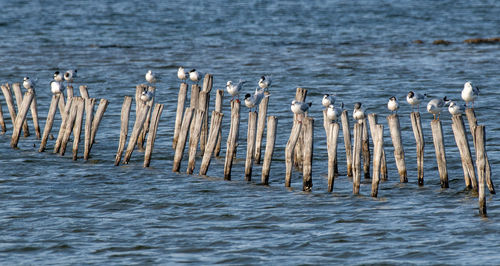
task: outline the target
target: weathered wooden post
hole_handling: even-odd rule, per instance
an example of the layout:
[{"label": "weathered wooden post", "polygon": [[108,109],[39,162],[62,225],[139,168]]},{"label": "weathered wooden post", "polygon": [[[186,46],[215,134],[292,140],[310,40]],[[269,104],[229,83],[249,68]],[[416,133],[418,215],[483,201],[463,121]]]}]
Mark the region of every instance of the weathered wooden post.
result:
[{"label": "weathered wooden post", "polygon": [[407,172],[405,162],[405,158],[404,151],[402,143],[400,128],[399,118],[397,114],[392,114],[388,116],[387,115],[387,119],[394,148],[394,153],[396,164],[400,178],[400,183],[404,183],[408,182],[407,177]]},{"label": "weathered wooden post", "polygon": [[296,146],[297,141],[298,141],[302,126],[303,123],[299,122],[294,118],[294,120],[292,128],[289,139],[287,142],[285,150],[286,170],[285,183],[285,187],[290,187],[291,183],[291,178],[292,174],[294,150]]},{"label": "weathered wooden post", "polygon": [[461,159],[464,175],[465,184],[467,188],[472,188],[477,191],[477,184],[474,166],[466,133],[465,128],[464,122],[461,114],[457,115],[452,115],[452,128],[457,146],[461,155]]},{"label": "weathered wooden post", "polygon": [[327,131],[326,129],[327,137],[328,162],[328,193],[333,191],[335,176],[336,178],[335,165],[336,161],[335,160],[337,153],[337,143],[339,131],[339,124],[336,122],[332,122],[327,125]]},{"label": "weathered wooden post", "polygon": [[148,104],[143,104],[138,111],[138,118],[134,124],[133,128],[132,133],[129,140],[126,152],[124,157],[123,164],[128,164],[134,149],[137,143],[138,138],[143,126],[150,108]]},{"label": "weathered wooden post", "polygon": [[158,127],[159,122],[164,106],[163,104],[160,104],[156,103],[154,109],[152,113],[149,131],[149,135],[147,139],[146,149],[145,152],[144,167],[149,167],[153,149]]},{"label": "weathered wooden post", "polygon": [[36,138],[39,139],[41,138],[40,129],[38,118],[38,111],[37,106],[36,93],[34,89],[30,89],[33,91],[34,96],[30,107],[32,116],[33,124],[33,125],[35,129]]},{"label": "weathered wooden post", "polygon": [[231,180],[231,174],[232,166],[234,158],[238,144],[239,131],[240,115],[240,101],[234,99],[231,103],[231,122],[230,129],[227,141],[227,145],[225,161],[224,168],[224,180]]},{"label": "weathered wooden post", "polygon": [[128,128],[130,112],[132,101],[132,97],[128,96],[125,96],[121,111],[121,124],[119,144],[117,153],[115,157],[115,161],[114,166],[118,166],[121,160],[122,154],[125,147],[127,137],[128,133]]},{"label": "weathered wooden post", "polygon": [[[216,92],[215,111],[222,113],[222,103],[224,92],[225,91],[220,89]],[[215,147],[214,154],[215,156],[219,156],[221,148],[222,136],[222,127],[219,127],[219,131],[217,137],[217,142]]]},{"label": "weathered wooden post", "polygon": [[[327,116],[327,109],[324,109],[323,112],[323,126],[325,130],[327,143],[327,150],[331,150],[328,148],[329,142],[328,144],[329,139],[328,139],[330,127],[330,123],[334,123],[328,119]],[[332,166],[331,164],[332,170],[333,178],[336,178],[338,175],[337,153],[335,150],[335,157],[331,159],[333,159]],[[334,122],[338,124],[338,120]],[[333,182],[332,184],[332,189],[333,187]],[[336,140],[335,140],[336,142],[338,141]],[[334,148],[337,149],[337,147]],[[329,192],[331,192],[330,189]],[[330,161],[330,156],[329,159]],[[330,167],[329,170],[330,172]]]},{"label": "weathered wooden post", "polygon": [[105,99],[101,99],[96,111],[95,114],[94,118],[92,122],[91,131],[90,145],[89,150],[89,154],[92,147],[95,142],[95,137],[101,121],[106,110],[109,102]]},{"label": "weathered wooden post", "polygon": [[421,123],[421,117],[419,112],[412,112],[410,116],[414,135],[416,143],[417,163],[418,186],[423,186],[424,184],[424,148],[425,144],[423,134]]},{"label": "weathered wooden post", "polygon": [[60,95],[58,103],[59,112],[61,116],[61,120],[64,120],[65,118],[66,113],[65,112],[66,108],[64,107],[66,106],[64,93],[62,91],[59,93]]},{"label": "weathered wooden post", "polygon": [[193,131],[190,132],[189,146],[188,153],[188,159],[187,174],[192,174],[194,170],[195,166],[195,162],[196,154],[197,149],[202,125],[204,116],[204,112],[200,109],[196,109],[195,111],[195,115],[194,124],[192,121],[191,128]]},{"label": "weathered wooden post", "polygon": [[257,130],[255,144],[255,150],[254,159],[256,164],[260,164],[261,156],[261,149],[263,137],[264,130],[266,126],[267,111],[268,107],[269,97],[268,95],[271,94],[267,91],[263,93],[267,96],[264,97],[259,105],[259,109],[257,121]]},{"label": "weathered wooden post", "polygon": [[188,84],[184,82],[180,84],[180,86],[178,96],[177,109],[176,114],[176,118],[174,128],[174,134],[172,144],[173,149],[175,150],[176,148],[182,121],[185,103],[187,92]]},{"label": "weathered wooden post", "polygon": [[251,181],[252,174],[253,160],[254,152],[255,148],[256,132],[257,122],[257,118],[258,114],[255,112],[249,112],[248,120],[247,135],[247,150],[246,154],[245,171],[245,180],[247,181]]},{"label": "weathered wooden post", "polygon": [[73,160],[77,160],[78,148],[81,132],[83,122],[83,118],[85,103],[85,99],[84,99],[80,97],[79,101],[78,102],[76,118],[74,125],[73,132],[73,146],[72,153],[73,157],[72,158]]},{"label": "weathered wooden post", "polygon": [[343,136],[345,148],[346,155],[347,171],[347,176],[351,177],[353,176],[352,161],[352,152],[351,135],[350,131],[348,115],[348,111],[344,109],[341,115]]},{"label": "weathered wooden post", "polygon": [[476,162],[478,177],[478,188],[479,200],[478,198],[479,206],[479,211],[480,215],[485,216],[487,215],[485,193],[485,186],[484,188],[486,169],[486,165],[485,138],[485,129],[483,125],[479,125],[474,129],[476,146]]},{"label": "weathered wooden post", "polygon": [[[146,135],[148,134],[151,117],[151,113],[153,109],[153,105],[155,100],[155,96],[153,99],[143,104],[145,104],[149,106],[149,110],[146,115],[146,118],[144,122],[144,126],[142,128],[138,138],[137,146],[140,152],[141,151],[145,151],[144,145],[146,140]],[[149,86],[146,91],[151,91],[154,95],[155,93],[155,87]]]},{"label": "weathered wooden post", "polygon": [[214,110],[212,113],[210,127],[210,131],[208,137],[207,145],[203,155],[202,161],[200,166],[200,170],[199,174],[202,175],[206,175],[210,162],[212,154],[217,143],[217,139],[219,132],[223,116],[223,113]]},{"label": "weathered wooden post", "polygon": [[362,141],[362,137],[363,123],[355,123],[354,126],[353,135],[354,135],[353,139],[354,143],[353,152],[353,156],[352,160],[353,166],[353,194],[357,195],[358,194],[359,194],[360,187],[361,173],[361,157]]},{"label": "weathered wooden post", "polygon": [[362,146],[363,166],[364,177],[365,179],[369,179],[371,178],[370,173],[370,158],[369,139],[368,128],[366,119],[363,119],[362,138]]},{"label": "weathered wooden post", "polygon": [[90,98],[88,93],[88,89],[86,85],[80,85],[79,88],[80,94],[83,99],[88,99]]},{"label": "weathered wooden post", "polygon": [[[15,96],[18,109],[19,110],[23,101],[23,97],[20,85],[19,83],[13,83],[12,86],[12,91],[13,91]],[[24,133],[24,137],[28,137],[30,134],[29,135],[29,130],[27,122],[27,120],[26,118],[24,122],[22,128]]]},{"label": "weathered wooden post", "polygon": [[61,145],[59,151],[59,153],[62,157],[65,153],[65,151],[67,146],[67,142],[68,142],[75,123],[77,113],[80,103],[81,97],[72,97],[72,105],[70,109],[69,115],[68,115],[63,133],[63,136],[61,141]]},{"label": "weathered wooden post", "polygon": [[[191,87],[190,103],[190,107],[192,107],[196,109],[199,109],[199,100],[200,88],[197,84],[193,84]],[[190,140],[189,140],[191,143],[191,135],[194,130],[195,123],[191,123],[190,130]]]},{"label": "weathered wooden post", "polygon": [[30,106],[33,98],[34,98],[34,93],[31,91],[27,91],[25,94],[23,101],[20,106],[16,119],[14,123],[14,127],[11,142],[11,147],[13,148],[17,148],[18,143],[22,125],[23,125],[26,119],[26,116]]},{"label": "weathered wooden post", "polygon": [[182,160],[183,154],[185,148],[187,137],[192,120],[194,111],[195,109],[191,107],[185,109],[183,121],[182,122],[181,128],[179,132],[179,137],[177,143],[177,145],[175,151],[174,158],[172,170],[174,172],[179,172],[181,160]]},{"label": "weathered wooden post", "polygon": [[378,124],[373,127],[370,127],[370,130],[374,133],[372,139],[374,144],[373,167],[372,187],[371,194],[372,197],[378,197],[378,190],[380,178],[381,166],[383,146],[383,125]]},{"label": "weathered wooden post", "polygon": [[3,85],[1,85],[1,88],[6,101],[9,112],[11,118],[11,122],[14,128],[14,124],[16,119],[16,111],[14,105],[14,103],[11,90],[9,84],[7,83]]},{"label": "weathered wooden post", "polygon": [[[88,160],[90,151],[91,144],[90,140],[91,140],[92,125],[94,117],[94,112],[95,98],[84,98],[85,104],[85,114],[86,114],[84,130],[84,160]],[[82,93],[82,86],[80,86],[81,91]],[[86,86],[84,86],[85,88],[85,92],[86,90]]]},{"label": "weathered wooden post", "polygon": [[[370,131],[372,139],[373,139],[377,138],[376,133],[378,122],[378,118],[377,114],[373,113],[369,113],[371,114],[368,114],[368,120],[370,128]],[[385,151],[383,146],[382,144],[382,149],[381,153],[382,153],[381,157],[379,174],[380,180],[387,180],[387,171],[386,158]],[[375,146],[375,143],[372,145]],[[383,139],[383,134],[382,137]]]},{"label": "weathered wooden post", "polygon": [[[293,160],[295,167],[296,167],[300,170],[302,170],[304,151],[303,153],[304,139],[303,133],[302,131],[299,135],[298,143],[297,141],[295,148],[294,161]],[[301,102],[305,102],[307,95],[307,90],[302,88],[298,88],[297,87],[296,92],[295,100]],[[297,120],[297,116],[298,115],[294,114],[294,120]],[[306,116],[306,114],[299,114],[302,116]]]},{"label": "weathered wooden post", "polygon": [[201,95],[200,93],[200,97],[199,101],[200,107],[205,107],[201,109],[205,112],[200,135],[200,148],[202,155],[204,151],[205,151],[207,142],[208,134],[208,115],[209,111],[210,93],[212,89],[213,85],[213,75],[207,73],[204,78],[203,82],[202,91],[206,93],[206,97],[204,99],[205,103],[202,103]]},{"label": "weathered wooden post", "polygon": [[54,147],[53,153],[58,153],[60,149],[62,143],[67,122],[69,118],[68,117],[70,113],[71,106],[73,103],[73,98],[69,98],[66,103],[63,112],[65,114],[60,116],[62,117],[61,123],[56,141]]},{"label": "weathered wooden post", "polygon": [[54,94],[52,97],[51,103],[49,109],[42,137],[41,146],[40,144],[39,152],[43,152],[45,150],[48,138],[51,130],[53,126],[54,118],[57,109],[57,105],[59,101],[59,99],[61,95],[59,94]]},{"label": "weathered wooden post", "polygon": [[269,184],[269,176],[272,158],[274,150],[276,135],[276,130],[278,119],[274,116],[269,116],[267,122],[266,145],[265,153],[262,168],[262,173],[261,180],[262,184],[267,185]]},{"label": "weathered wooden post", "polygon": [[312,178],[312,168],[313,154],[314,132],[314,119],[311,117],[306,117],[303,119],[304,127],[304,146],[303,153],[304,151],[303,160],[303,191],[311,191],[313,185]]},{"label": "weathered wooden post", "polygon": [[448,181],[448,177],[446,165],[446,158],[445,149],[443,141],[442,128],[441,121],[437,120],[431,121],[431,126],[437,162],[441,185],[442,188],[448,188],[449,186]]}]

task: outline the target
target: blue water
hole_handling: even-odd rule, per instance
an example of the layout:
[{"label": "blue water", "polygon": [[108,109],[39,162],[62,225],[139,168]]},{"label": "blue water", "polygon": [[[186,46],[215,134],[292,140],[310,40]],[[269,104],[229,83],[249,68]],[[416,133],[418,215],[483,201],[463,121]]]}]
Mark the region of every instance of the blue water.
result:
[{"label": "blue water", "polygon": [[[243,2],[207,1],[196,3],[189,1],[88,1],[78,2],[24,1],[0,2],[0,59],[0,83],[21,82],[25,74],[37,80],[37,96],[41,125],[44,126],[50,100],[49,84],[53,71],[77,68],[79,76],[75,83],[88,85],[91,97],[106,98],[110,102],[98,132],[89,161],[51,154],[54,140],[48,142],[48,152],[38,153],[40,142],[33,136],[20,139],[18,151],[10,148],[12,126],[3,96],[0,100],[9,131],[0,137],[0,263],[5,264],[210,264],[214,263],[241,264],[498,264],[500,205],[495,195],[487,194],[488,217],[479,217],[477,196],[465,189],[459,154],[452,135],[450,114],[441,114],[451,188],[441,190],[430,130],[431,114],[421,112],[425,143],[425,187],[417,186],[415,145],[409,117],[411,109],[403,100],[408,91],[416,88],[434,97],[447,97],[459,101],[464,81],[471,80],[482,89],[476,104],[477,121],[486,126],[487,150],[492,168],[493,181],[497,183],[500,150],[498,106],[494,105],[499,96],[500,44],[469,45],[462,41],[469,38],[500,37],[500,4],[496,1],[288,1],[276,2],[252,0]],[[240,144],[230,183],[223,180],[224,157],[213,159],[207,177],[172,172],[173,155],[172,140],[179,82],[175,72],[180,65],[214,75],[214,89],[223,89],[227,80],[248,79],[245,91],[252,91],[260,75],[268,74],[273,76],[268,115],[277,115],[279,128],[269,186],[260,185],[260,165],[256,165],[252,182],[244,182],[244,168],[247,110],[242,106]],[[383,125],[390,180],[381,183],[378,198],[370,198],[370,181],[362,180],[360,196],[352,196],[352,180],[347,178],[343,142],[339,139],[339,175],[332,194],[326,192],[327,156],[320,101],[324,92],[335,93],[350,112],[355,101],[362,101],[368,113],[377,113]],[[133,95],[137,84],[144,83],[144,74],[150,68],[162,78],[157,85],[156,101],[165,104],[150,168],[142,168],[143,154],[135,150],[129,165],[113,167],[120,131],[120,110],[124,95]],[[292,124],[292,116],[289,106],[297,87],[308,88],[307,99],[314,102],[309,115],[315,118],[315,132],[312,193],[301,192],[301,173],[294,172],[291,190],[284,187],[284,150]],[[393,95],[400,99],[400,117],[409,182],[401,185],[396,169],[386,119],[388,98]],[[223,156],[229,127],[229,98],[224,97]],[[438,39],[449,40],[451,45],[432,45]],[[56,136],[60,121],[58,115],[52,133]],[[180,172],[186,172],[186,156]]]}]

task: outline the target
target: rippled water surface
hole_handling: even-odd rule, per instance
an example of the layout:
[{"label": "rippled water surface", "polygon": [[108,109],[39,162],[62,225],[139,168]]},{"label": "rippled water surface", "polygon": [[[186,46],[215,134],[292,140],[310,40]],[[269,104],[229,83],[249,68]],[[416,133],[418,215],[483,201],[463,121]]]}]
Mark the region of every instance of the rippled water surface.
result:
[{"label": "rippled water surface", "polygon": [[[37,79],[37,97],[42,128],[45,122],[51,95],[48,84],[55,70],[78,69],[76,85],[87,84],[91,97],[108,99],[110,103],[98,132],[90,160],[71,161],[71,155],[60,156],[50,153],[55,141],[49,141],[48,152],[38,153],[39,141],[33,136],[21,138],[18,151],[10,148],[12,126],[3,96],[0,100],[9,131],[0,137],[0,259],[3,264],[172,264],[176,263],[281,264],[498,264],[500,245],[500,205],[495,195],[487,194],[488,218],[479,217],[477,196],[465,189],[459,154],[452,135],[450,115],[444,111],[441,117],[445,138],[450,188],[441,190],[430,130],[431,114],[421,113],[425,142],[425,187],[417,186],[415,144],[409,118],[410,108],[402,99],[410,89],[418,88],[432,96],[459,100],[464,81],[471,80],[482,89],[475,109],[479,123],[486,126],[487,150],[492,168],[493,181],[497,183],[500,150],[498,105],[500,78],[500,44],[469,45],[462,41],[469,38],[500,37],[500,4],[496,1],[248,1],[239,3],[231,1],[128,1],[90,1],[81,2],[21,1],[1,2],[0,31],[0,82],[21,82],[24,75]],[[213,159],[207,177],[172,172],[173,152],[171,148],[179,82],[175,73],[179,65],[214,74],[214,90],[224,88],[227,80],[248,79],[245,91],[252,91],[261,74],[272,74],[273,82],[268,114],[278,116],[279,128],[269,186],[259,185],[261,165],[256,165],[252,182],[244,182],[244,167],[247,109],[242,107],[240,145],[230,181],[223,181],[223,157]],[[362,180],[360,196],[352,196],[352,180],[346,178],[344,143],[339,139],[339,171],[333,193],[326,193],[327,156],[320,101],[324,92],[335,93],[351,112],[354,101],[362,101],[368,112],[379,113],[379,122],[384,124],[389,180],[380,184],[379,198],[370,198],[370,181]],[[137,84],[143,83],[147,68],[157,72],[162,78],[157,87],[157,101],[165,104],[150,168],[142,168],[143,154],[136,150],[127,166],[113,166],[120,130],[120,110],[124,95],[133,95]],[[313,191],[301,192],[301,173],[294,172],[291,190],[284,187],[284,150],[292,124],[289,106],[297,87],[308,88],[308,99],[314,103],[309,115],[315,118],[313,177]],[[393,94],[400,99],[400,118],[408,171],[409,183],[399,183],[385,117],[387,99]],[[224,97],[223,152],[229,128],[229,98]],[[432,45],[438,38],[450,41],[450,45]],[[58,115],[52,134],[56,135],[60,120]],[[180,168],[184,172],[187,164],[184,160]]]}]

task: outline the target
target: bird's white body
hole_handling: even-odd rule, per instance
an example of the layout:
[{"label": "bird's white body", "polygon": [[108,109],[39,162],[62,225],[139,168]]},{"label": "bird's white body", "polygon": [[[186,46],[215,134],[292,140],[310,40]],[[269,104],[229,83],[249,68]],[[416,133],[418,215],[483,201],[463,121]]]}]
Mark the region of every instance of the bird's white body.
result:
[{"label": "bird's white body", "polygon": [[189,78],[194,82],[198,83],[201,79],[201,73],[195,70],[196,69],[191,69],[193,70],[189,71]]},{"label": "bird's white body", "polygon": [[23,87],[26,89],[32,89],[34,88],[34,84],[29,77],[24,77],[23,82]]},{"label": "bird's white body", "polygon": [[256,89],[254,94],[250,96],[251,95],[247,94],[244,101],[246,106],[249,108],[252,108],[259,105],[264,98],[270,96],[270,94],[265,95],[265,89],[259,89],[261,90]]},{"label": "bird's white body", "polygon": [[179,67],[178,70],[177,75],[180,80],[184,82],[186,79],[187,81],[188,75],[189,77],[188,71],[187,73],[183,67]]},{"label": "bird's white body", "polygon": [[445,97],[442,99],[436,98],[429,101],[427,105],[427,111],[432,114],[434,115],[434,120],[436,120],[436,115],[438,115],[438,121],[439,119],[439,115],[445,103],[446,99],[446,97]]},{"label": "bird's white body", "polygon": [[456,103],[452,101],[452,102],[449,103],[448,111],[453,115],[459,115],[463,113],[463,110],[461,106],[456,104]]},{"label": "bird's white body", "polygon": [[334,104],[335,102],[335,96],[333,95],[325,94],[324,97],[323,95],[322,104],[325,108],[329,108],[329,106]]},{"label": "bird's white body", "polygon": [[261,78],[258,83],[259,87],[262,89],[268,89],[272,82],[271,77],[269,76],[261,76]]},{"label": "bird's white body", "polygon": [[309,107],[313,104],[311,102],[307,103],[294,100],[293,100],[291,104],[291,109],[294,114],[302,114],[308,111]]},{"label": "bird's white body", "polygon": [[240,80],[236,85],[231,81],[227,81],[226,85],[226,89],[229,94],[234,97],[239,95],[240,90],[241,91],[243,84],[247,81],[244,81]]},{"label": "bird's white body", "polygon": [[342,112],[342,109],[334,107],[334,105],[329,105],[328,109],[327,110],[327,118],[331,121],[336,121],[338,119]]},{"label": "bird's white body", "polygon": [[72,83],[75,77],[76,79],[77,75],[77,71],[76,69],[74,70],[70,70],[66,71],[64,75],[64,79],[69,83]]},{"label": "bird's white body", "polygon": [[357,123],[362,123],[365,118],[365,113],[362,107],[361,106],[361,102],[360,104],[359,102],[355,104],[353,112],[353,118],[359,122]]},{"label": "bird's white body", "polygon": [[58,71],[56,71],[53,76],[54,80],[58,82],[62,82],[64,79],[64,77],[62,73]]},{"label": "bird's white body", "polygon": [[426,94],[423,94],[423,95],[413,91],[411,91],[407,94],[406,101],[412,106],[412,110],[416,105],[418,109],[419,107],[419,106],[421,102],[425,98]]},{"label": "bird's white body", "polygon": [[156,82],[156,78],[154,73],[150,70],[149,69],[145,75],[145,78],[147,82],[151,83],[155,83]]},{"label": "bird's white body", "polygon": [[387,104],[387,108],[392,112],[394,112],[398,110],[399,106],[398,102],[396,98],[396,96],[395,98],[394,96],[390,98]]},{"label": "bird's white body", "polygon": [[54,80],[50,82],[51,92],[54,94],[60,93],[62,92],[64,88],[62,82],[60,81],[56,81]]},{"label": "bird's white body", "polygon": [[467,107],[469,102],[472,102],[472,106],[474,103],[474,101],[479,94],[479,90],[476,86],[475,88],[470,81],[467,81],[464,85],[464,87],[461,93],[461,96],[464,101],[465,100]]},{"label": "bird's white body", "polygon": [[155,92],[147,90],[149,91],[143,91],[140,98],[142,101],[147,102],[153,99],[154,97],[154,93]]}]

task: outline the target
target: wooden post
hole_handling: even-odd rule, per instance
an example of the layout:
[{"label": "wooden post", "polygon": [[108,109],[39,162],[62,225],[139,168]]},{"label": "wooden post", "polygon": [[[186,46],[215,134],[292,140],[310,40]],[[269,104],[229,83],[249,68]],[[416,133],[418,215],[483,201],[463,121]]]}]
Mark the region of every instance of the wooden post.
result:
[{"label": "wooden post", "polygon": [[311,191],[313,185],[312,178],[312,168],[313,154],[314,132],[314,119],[311,117],[306,117],[303,122],[304,124],[304,148],[303,153],[304,151],[303,160],[303,191]]},{"label": "wooden post", "polygon": [[[224,92],[225,91],[220,89],[216,91],[215,111],[222,113],[222,103]],[[217,137],[217,143],[215,147],[214,154],[217,158],[219,156],[221,148],[222,136],[222,127],[220,127],[219,130]]]},{"label": "wooden post", "polygon": [[[304,153],[303,151],[304,141],[304,137],[302,131],[299,135],[298,143],[297,141],[295,148],[294,161],[293,160],[295,167],[296,167],[300,170],[302,170],[303,162],[303,157]],[[295,100],[298,101],[303,102],[306,100],[307,94],[307,90],[302,88],[298,88],[296,89],[296,93]],[[294,121],[298,120],[297,115],[294,114]],[[304,117],[307,115],[305,114],[301,114],[299,115]]]},{"label": "wooden post", "polygon": [[83,117],[85,105],[85,99],[81,98],[80,98],[78,102],[76,118],[74,127],[73,132],[73,150],[72,148],[73,155],[72,159],[77,161],[78,148],[81,132],[83,121]]},{"label": "wooden post", "polygon": [[1,85],[1,87],[2,91],[6,101],[10,116],[13,127],[16,119],[16,111],[14,105],[14,103],[10,87],[8,83]]},{"label": "wooden post", "polygon": [[67,88],[67,98],[70,99],[68,98],[73,98],[74,96],[74,92],[73,88],[74,89],[72,85],[68,85]]},{"label": "wooden post", "polygon": [[373,167],[372,187],[371,196],[376,198],[378,195],[378,190],[380,178],[381,166],[383,146],[383,125],[378,124],[373,127],[370,127],[371,131],[375,131],[372,138],[374,144]]},{"label": "wooden post", "polygon": [[201,129],[203,121],[204,115],[204,111],[200,110],[201,109],[196,109],[195,112],[195,118],[194,123],[191,124],[191,129],[194,130],[190,132],[188,159],[187,173],[192,174],[194,170],[195,166],[195,161],[196,153],[200,136]]},{"label": "wooden post", "polygon": [[348,111],[344,109],[341,115],[343,135],[345,148],[346,155],[347,171],[347,176],[351,177],[353,176],[352,167],[352,153],[351,136],[349,122],[348,115]]},{"label": "wooden post", "polygon": [[6,130],[6,125],[4,120],[2,108],[1,101],[0,103],[0,125],[2,128],[2,133],[0,134],[5,134],[7,129]]},{"label": "wooden post", "polygon": [[86,85],[80,85],[79,88],[80,94],[83,99],[89,99],[88,89]]},{"label": "wooden post", "polygon": [[172,144],[173,149],[175,150],[176,148],[180,130],[181,128],[182,121],[185,103],[186,98],[187,94],[187,87],[188,87],[187,83],[182,82],[180,85],[178,96],[177,109],[176,114],[176,118],[174,128],[174,134]]},{"label": "wooden post", "polygon": [[[145,103],[142,103],[149,106],[149,111],[147,112],[145,121],[138,138],[137,145],[139,151],[144,152],[145,150],[144,146],[146,139],[146,135],[148,134],[151,117],[151,113],[153,109],[154,100],[154,96],[153,99]],[[145,90],[155,93],[155,87],[150,86]]]},{"label": "wooden post", "polygon": [[[95,98],[84,98],[85,104],[85,110],[86,116],[85,120],[84,137],[84,160],[88,160],[90,151],[91,144],[90,139],[91,141],[92,124],[94,117],[94,112]],[[81,85],[80,88],[81,90]]]},{"label": "wooden post", "polygon": [[190,108],[186,108],[180,131],[179,132],[179,136],[176,147],[175,152],[172,170],[174,172],[179,172],[180,166],[181,160],[182,162],[183,153],[185,148],[187,137],[193,116],[194,110],[196,110],[192,107],[188,107]]},{"label": "wooden post", "polygon": [[418,112],[412,112],[410,116],[414,135],[416,143],[417,163],[418,186],[423,186],[424,184],[424,148],[425,144],[422,130],[420,113]]},{"label": "wooden post", "polygon": [[259,105],[259,109],[257,121],[257,128],[255,144],[255,151],[254,158],[256,164],[260,164],[261,156],[261,149],[263,137],[264,130],[266,126],[266,121],[268,104],[269,100],[269,91],[268,93],[267,91],[263,93],[267,96],[264,97]]},{"label": "wooden post", "polygon": [[[468,121],[471,134],[473,137],[473,141],[475,149],[476,150],[477,150],[476,146],[475,137],[475,130],[477,126],[477,121],[474,110],[473,108],[467,108],[466,110],[466,114]],[[486,183],[491,194],[496,194],[494,187],[494,185],[491,178],[491,169],[487,153],[485,153],[485,158],[486,164],[485,169],[485,177]]]},{"label": "wooden post", "polygon": [[431,120],[431,126],[437,162],[441,185],[442,188],[448,188],[449,186],[448,181],[448,177],[446,165],[446,158],[445,149],[443,141],[442,128],[441,121],[437,120]]},{"label": "wooden post", "polygon": [[485,139],[485,129],[483,125],[480,125],[475,128],[474,132],[475,136],[474,138],[476,143],[476,161],[478,177],[478,188],[479,200],[478,198],[479,206],[479,211],[480,215],[485,216],[487,215],[485,193],[485,189],[484,185],[485,181],[486,169],[487,162],[486,162]]},{"label": "wooden post", "polygon": [[62,157],[65,153],[66,148],[68,142],[75,123],[77,113],[79,105],[80,105],[81,97],[72,97],[72,105],[68,116],[67,119],[63,133],[63,136],[61,141],[61,145],[59,151],[59,153]]},{"label": "wooden post", "polygon": [[126,141],[128,134],[128,128],[130,112],[132,101],[132,97],[128,96],[125,96],[121,111],[121,119],[120,136],[117,154],[116,153],[114,165],[118,166],[121,160],[122,154],[125,147]]},{"label": "wooden post", "polygon": [[149,131],[149,135],[147,139],[146,149],[145,152],[144,167],[149,167],[153,149],[158,127],[159,122],[164,106],[163,104],[155,104],[155,107],[152,113],[150,126]]},{"label": "wooden post", "polygon": [[256,136],[257,118],[258,114],[255,112],[249,112],[248,120],[247,135],[247,150],[246,154],[245,171],[245,180],[247,181],[251,181],[252,174],[253,160],[254,153],[255,147]]},{"label": "wooden post", "polygon": [[229,134],[227,141],[227,145],[225,161],[224,168],[224,180],[231,180],[231,173],[233,161],[236,153],[236,149],[238,145],[239,130],[240,116],[240,100],[232,100],[231,103],[231,122]]},{"label": "wooden post", "polygon": [[208,137],[207,145],[203,155],[202,162],[200,166],[200,170],[199,174],[202,175],[206,175],[210,162],[213,151],[217,143],[217,138],[221,124],[223,116],[223,113],[214,110],[212,113],[210,127],[210,131]]},{"label": "wooden post", "polygon": [[59,130],[59,131],[54,147],[53,153],[58,153],[60,149],[63,139],[65,130],[72,103],[73,103],[73,98],[69,98],[66,103],[64,107],[63,115],[60,116],[62,117],[61,124]]},{"label": "wooden post", "polygon": [[51,130],[53,126],[53,124],[58,102],[59,102],[60,94],[56,94],[52,96],[51,104],[50,105],[49,110],[46,121],[42,137],[41,146],[40,144],[39,152],[43,152],[45,150],[48,138]]},{"label": "wooden post", "polygon": [[36,93],[34,89],[30,89],[33,91],[34,96],[30,107],[32,116],[33,123],[35,130],[36,138],[39,139],[41,138],[40,129],[38,118],[38,111],[37,106]]},{"label": "wooden post", "polygon": [[203,111],[204,113],[203,119],[201,123],[199,142],[201,154],[202,156],[206,147],[206,143],[208,135],[207,128],[208,130],[208,121],[207,123],[208,118],[209,94],[208,92],[204,91],[200,91],[199,96],[199,98],[198,109]]},{"label": "wooden post", "polygon": [[140,118],[136,120],[136,122],[133,127],[132,133],[130,137],[125,155],[123,162],[123,164],[128,164],[134,149],[137,143],[138,138],[143,126],[150,108],[149,105],[144,104],[138,112],[138,117]]},{"label": "wooden post", "polygon": [[[16,100],[17,105],[17,109],[19,110],[23,101],[23,97],[20,85],[19,83],[13,83],[12,85],[12,89],[14,93]],[[24,133],[24,137],[28,137],[30,134],[29,135],[29,130],[27,122],[27,119],[25,119],[25,120],[22,127]]]},{"label": "wooden post", "polygon": [[200,87],[196,84],[192,84],[191,88],[190,103],[190,107],[192,107],[196,109],[198,108],[199,98]]},{"label": "wooden post", "polygon": [[339,131],[339,126],[338,122],[328,123],[326,132],[327,134],[327,139],[328,161],[328,192],[332,192],[334,185],[334,180],[336,176],[335,168],[334,166],[336,162],[335,160],[337,153],[337,143]]},{"label": "wooden post", "polygon": [[94,119],[93,118],[91,129],[92,127],[91,134],[90,143],[89,154],[92,147],[95,142],[95,137],[101,121],[108,104],[108,100],[104,99],[101,99],[95,114]]},{"label": "wooden post", "polygon": [[20,106],[16,119],[14,123],[14,127],[11,142],[11,147],[13,148],[17,148],[18,143],[22,125],[23,125],[26,119],[26,116],[30,106],[33,98],[34,98],[34,93],[31,91],[27,91],[25,94],[23,101]]},{"label": "wooden post", "polygon": [[365,179],[369,179],[371,178],[370,173],[370,154],[369,141],[368,128],[366,119],[363,119],[362,138],[362,146],[363,166],[364,177]]},{"label": "wooden post", "polygon": [[476,179],[474,166],[467,137],[465,130],[464,122],[461,114],[459,115],[452,115],[452,128],[457,146],[459,150],[463,169],[466,188],[472,188],[477,191],[477,183]]},{"label": "wooden post", "polygon": [[65,97],[63,92],[61,91],[62,92],[58,93],[60,95],[58,103],[59,112],[61,116],[61,120],[64,120],[65,118],[66,113],[65,112],[66,108],[65,110],[66,103],[65,105]]},{"label": "wooden post", "polygon": [[276,116],[269,116],[267,122],[266,145],[265,153],[262,168],[262,173],[261,180],[262,184],[267,185],[269,184],[269,176],[272,158],[274,150],[276,135],[276,129],[278,120],[277,120]]},{"label": "wooden post", "polygon": [[405,158],[404,151],[402,143],[400,128],[399,118],[397,114],[392,114],[388,116],[387,115],[387,119],[394,148],[394,153],[396,164],[400,178],[400,183],[404,183],[408,182],[407,177],[407,172],[405,162]]},{"label": "wooden post", "polygon": [[[370,128],[370,131],[372,139],[373,139],[377,138],[376,133],[378,122],[378,118],[377,114],[373,113],[369,114],[368,115],[368,120]],[[380,180],[387,180],[387,169],[385,151],[385,150],[382,144],[382,152],[380,164],[380,168],[379,172]],[[375,143],[373,143],[373,146],[375,146]],[[383,134],[382,137],[383,139]]]},{"label": "wooden post", "polygon": [[361,157],[363,124],[361,123],[355,123],[354,125],[353,136],[354,134],[353,140],[354,144],[353,151],[353,156],[352,160],[353,166],[353,194],[356,194],[355,195],[359,194],[360,187],[361,173]]},{"label": "wooden post", "polygon": [[293,125],[292,128],[289,139],[287,142],[285,150],[286,170],[285,183],[285,187],[290,187],[291,183],[291,177],[292,173],[293,161],[294,150],[300,134],[302,126],[302,123],[300,123],[294,119]]}]

